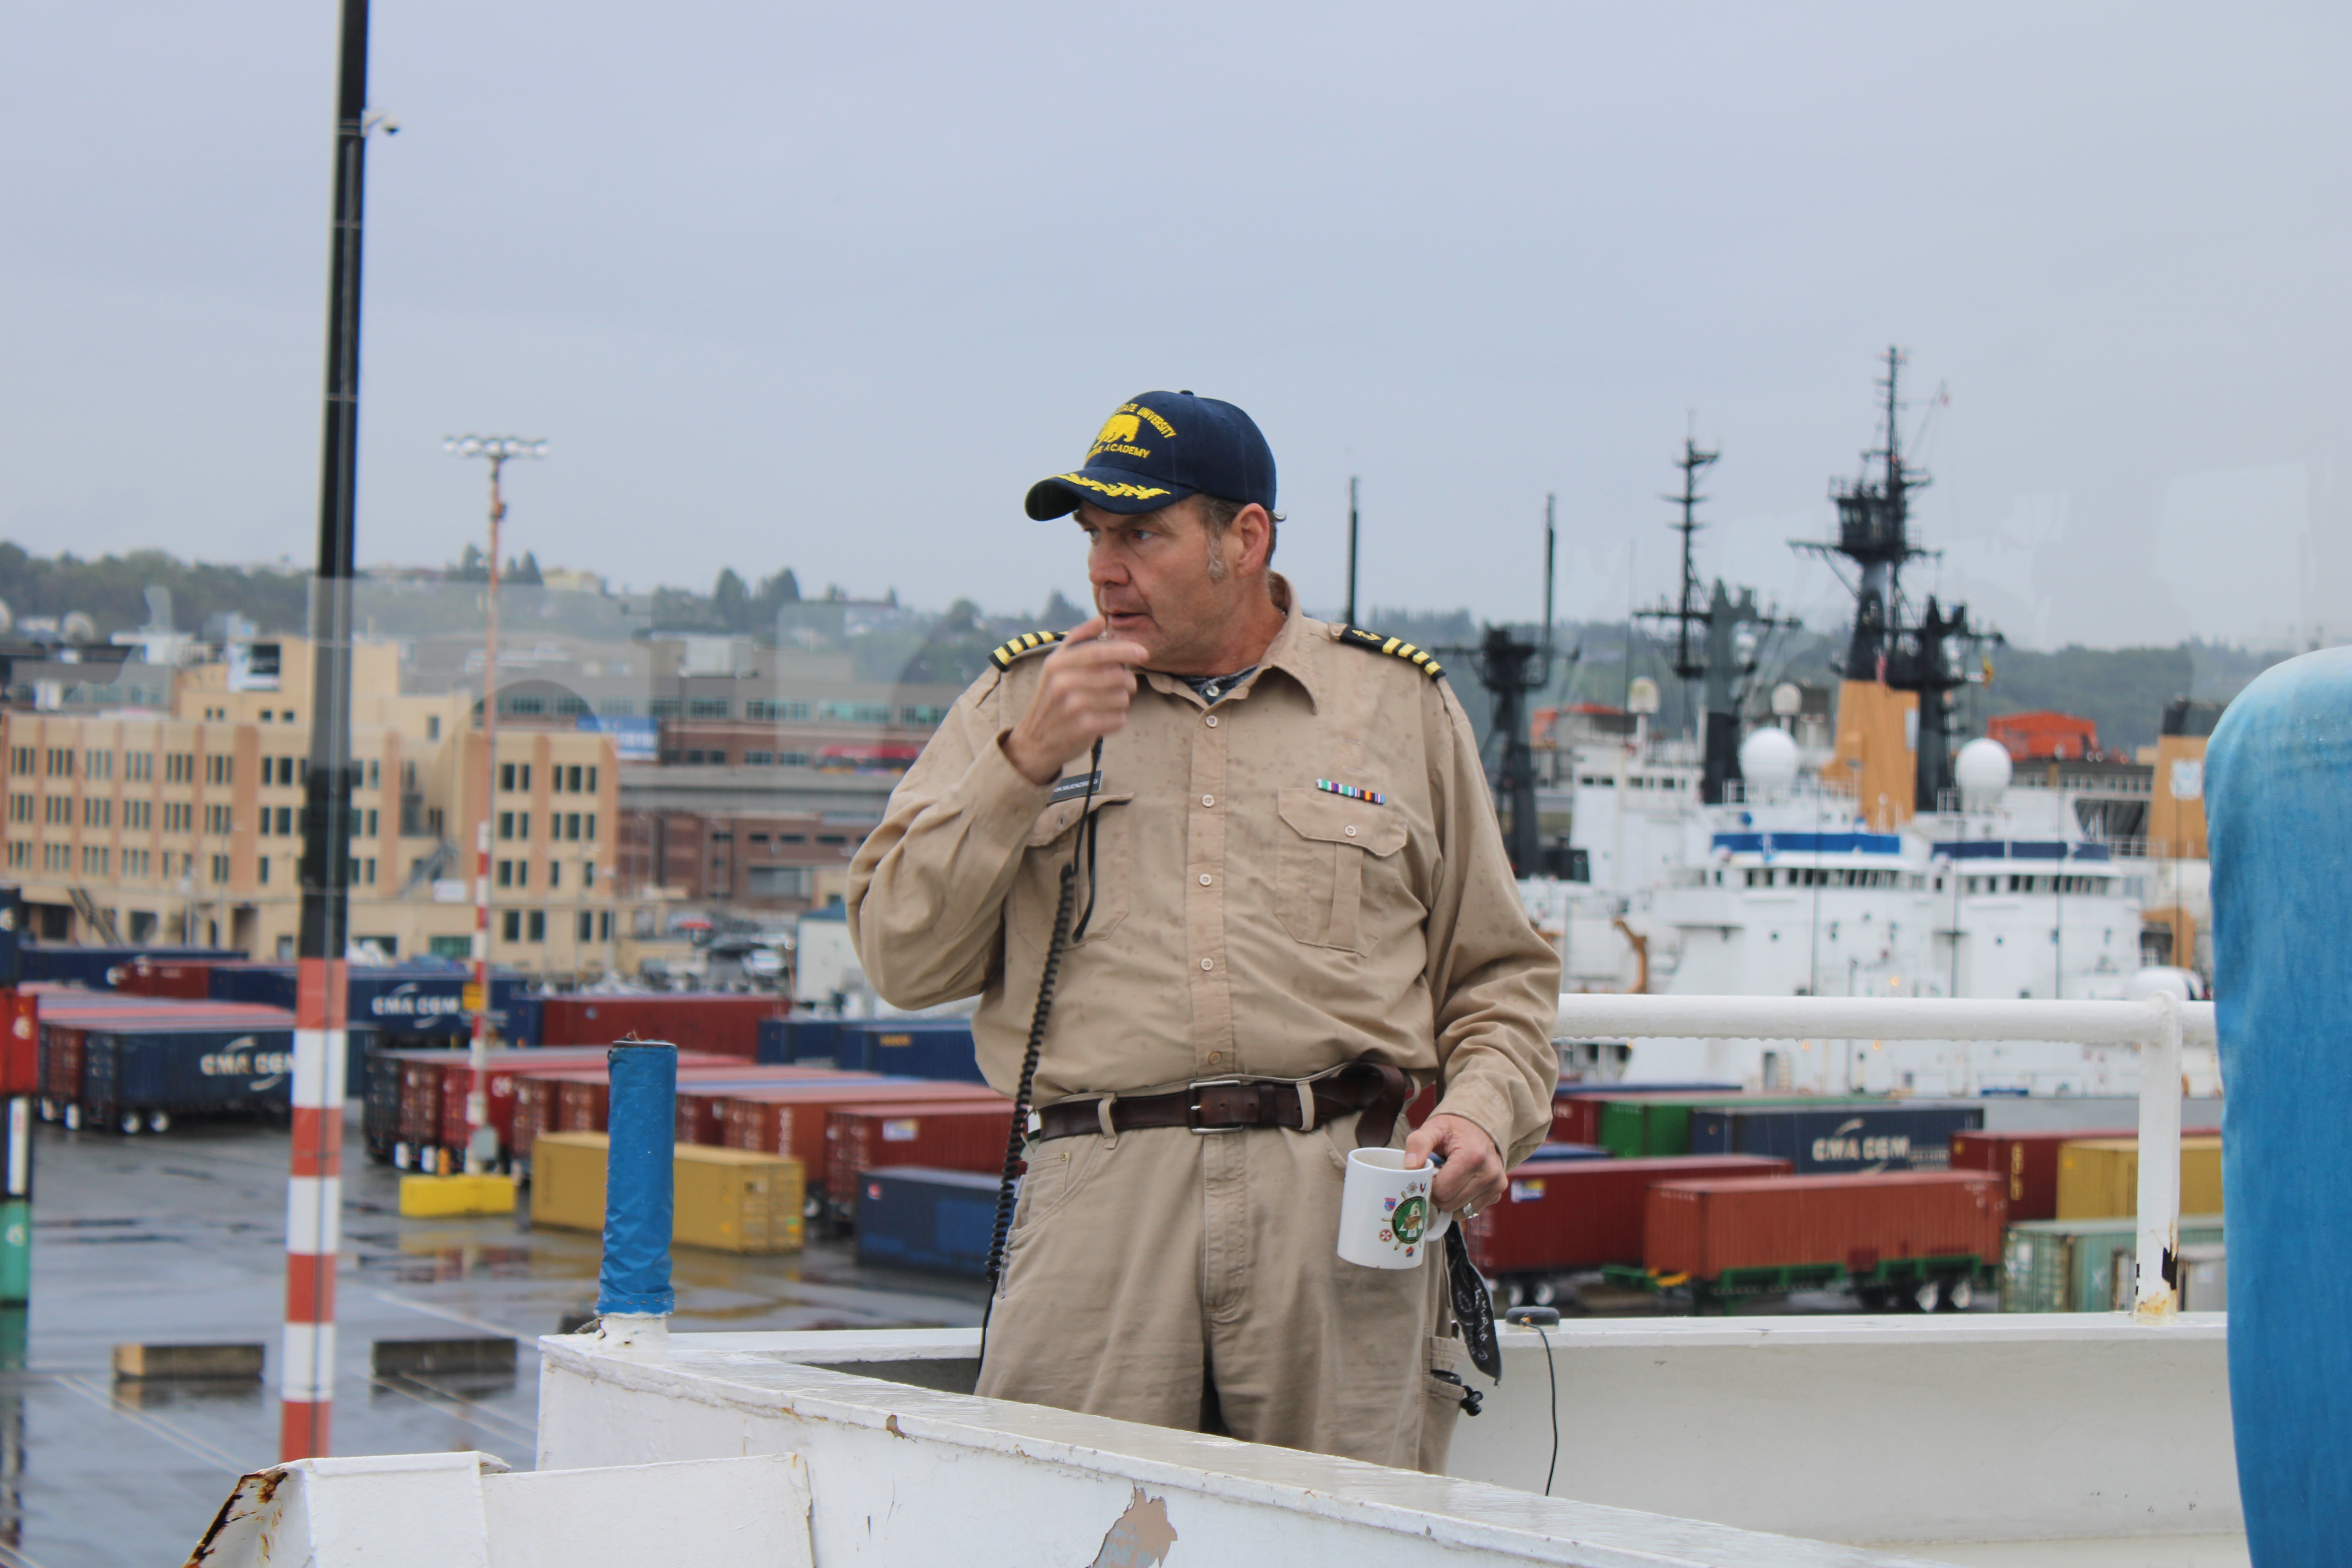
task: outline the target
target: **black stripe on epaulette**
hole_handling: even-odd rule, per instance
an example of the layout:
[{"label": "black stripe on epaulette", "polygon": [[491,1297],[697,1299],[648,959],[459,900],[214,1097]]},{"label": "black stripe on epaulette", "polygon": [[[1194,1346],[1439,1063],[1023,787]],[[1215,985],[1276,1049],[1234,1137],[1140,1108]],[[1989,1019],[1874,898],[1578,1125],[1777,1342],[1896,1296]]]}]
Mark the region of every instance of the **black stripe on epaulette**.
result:
[{"label": "black stripe on epaulette", "polygon": [[1021,635],[991,651],[989,658],[1000,670],[1008,669],[1014,661],[1038,649],[1049,647],[1062,640],[1064,634],[1055,631],[1041,630]]},{"label": "black stripe on epaulette", "polygon": [[1389,655],[1404,660],[1419,668],[1431,679],[1442,676],[1443,667],[1428,652],[1401,639],[1354,626],[1344,626],[1339,640],[1369,651]]}]

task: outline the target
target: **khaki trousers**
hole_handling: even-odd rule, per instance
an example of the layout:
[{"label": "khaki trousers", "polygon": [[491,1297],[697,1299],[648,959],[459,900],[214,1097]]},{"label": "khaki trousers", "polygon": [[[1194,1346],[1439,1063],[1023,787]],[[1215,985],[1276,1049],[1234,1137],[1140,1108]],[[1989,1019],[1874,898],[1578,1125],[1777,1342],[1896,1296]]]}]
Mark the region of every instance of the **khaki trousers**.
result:
[{"label": "khaki trousers", "polygon": [[1307,1132],[1265,1127],[1198,1135],[1180,1127],[1055,1139],[1033,1145],[988,1333],[978,1394],[1434,1472],[1443,1468],[1461,1391],[1429,1375],[1433,1368],[1467,1373],[1467,1357],[1448,1330],[1443,1259],[1409,1270],[1376,1270],[1339,1260],[1335,1252],[1345,1154],[1355,1146],[1354,1115]]}]

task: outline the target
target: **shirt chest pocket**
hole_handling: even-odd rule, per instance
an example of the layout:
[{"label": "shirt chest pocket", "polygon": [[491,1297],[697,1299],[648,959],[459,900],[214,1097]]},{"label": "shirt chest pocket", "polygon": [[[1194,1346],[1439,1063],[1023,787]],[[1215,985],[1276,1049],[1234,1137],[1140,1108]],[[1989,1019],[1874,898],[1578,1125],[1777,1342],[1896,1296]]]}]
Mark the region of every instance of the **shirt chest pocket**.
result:
[{"label": "shirt chest pocket", "polygon": [[1361,913],[1367,860],[1390,867],[1409,838],[1405,824],[1388,807],[1341,797],[1309,786],[1285,787],[1277,791],[1276,914],[1284,928],[1299,942],[1362,952]]},{"label": "shirt chest pocket", "polygon": [[1091,845],[1079,830],[1082,799],[1075,798],[1048,806],[1033,827],[1008,904],[1007,924],[1029,948],[1041,955],[1049,946],[1060,890],[1062,871],[1076,852],[1077,870],[1071,920],[1073,946],[1106,937],[1127,915],[1132,879],[1131,790],[1097,794],[1085,814],[1094,821]]}]

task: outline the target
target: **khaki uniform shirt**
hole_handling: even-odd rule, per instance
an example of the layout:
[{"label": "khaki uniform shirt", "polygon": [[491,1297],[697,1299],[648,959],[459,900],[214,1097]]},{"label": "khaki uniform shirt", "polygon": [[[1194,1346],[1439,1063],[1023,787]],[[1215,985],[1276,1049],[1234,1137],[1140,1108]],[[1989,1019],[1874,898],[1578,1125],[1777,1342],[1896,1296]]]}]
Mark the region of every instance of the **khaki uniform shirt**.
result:
[{"label": "khaki uniform shirt", "polygon": [[[1037,1104],[1086,1094],[1156,1092],[1199,1079],[1244,1075],[1299,1079],[1366,1055],[1444,1084],[1440,1106],[1483,1128],[1515,1164],[1549,1129],[1559,959],[1526,913],[1511,876],[1472,728],[1447,683],[1404,658],[1339,641],[1341,629],[1304,616],[1282,578],[1271,579],[1286,623],[1244,687],[1208,705],[1178,677],[1142,671],[1126,727],[1104,743],[1090,891],[1082,855],[1076,910],[1092,913],[1063,957],[1034,1090]],[[851,866],[847,919],[869,983],[893,1005],[914,1009],[980,994],[973,1028],[983,1075],[1007,1096],[1015,1090],[1065,866],[1076,845],[1083,784],[1033,785],[1013,768],[998,743],[1026,709],[1048,654],[1041,650],[983,675],[963,694],[899,786]],[[1084,754],[1065,766],[1064,781],[1084,781]],[[1320,781],[1363,792],[1357,799],[1318,786]]]}]

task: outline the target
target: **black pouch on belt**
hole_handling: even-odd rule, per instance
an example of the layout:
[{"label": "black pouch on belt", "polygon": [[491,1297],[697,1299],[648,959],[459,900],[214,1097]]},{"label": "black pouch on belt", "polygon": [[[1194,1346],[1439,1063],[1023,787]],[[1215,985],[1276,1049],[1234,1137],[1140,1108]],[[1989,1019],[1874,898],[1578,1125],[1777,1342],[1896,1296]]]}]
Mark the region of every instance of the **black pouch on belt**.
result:
[{"label": "black pouch on belt", "polygon": [[1490,1294],[1480,1273],[1469,1256],[1459,1215],[1445,1235],[1444,1246],[1454,1313],[1464,1342],[1474,1366],[1499,1384],[1501,1363]]}]

